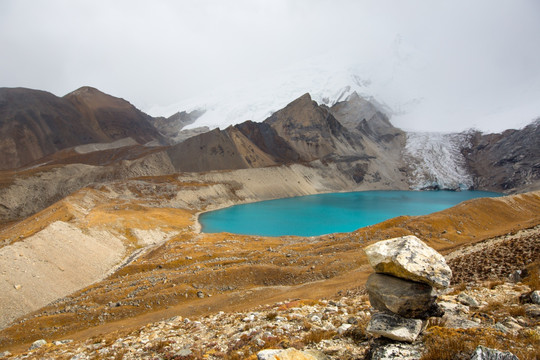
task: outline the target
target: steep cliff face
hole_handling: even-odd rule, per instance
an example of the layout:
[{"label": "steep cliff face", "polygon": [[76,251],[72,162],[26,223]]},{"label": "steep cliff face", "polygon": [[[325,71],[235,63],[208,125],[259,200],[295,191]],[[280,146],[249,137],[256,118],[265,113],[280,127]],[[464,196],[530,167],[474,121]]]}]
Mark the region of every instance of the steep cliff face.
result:
[{"label": "steep cliff face", "polygon": [[356,162],[350,171],[357,182],[368,181],[372,183],[393,184],[399,189],[406,182],[407,170],[403,156],[406,137],[406,133],[392,125],[386,115],[373,103],[361,97],[354,91],[346,100],[337,103],[329,109],[330,113],[349,130],[356,142],[362,144],[362,151],[357,156]]},{"label": "steep cliff face", "polygon": [[248,121],[235,126],[243,135],[259,148],[266,153],[273,157],[276,162],[283,163],[297,162],[302,157],[298,153],[286,140],[279,136],[275,129],[265,122],[261,123],[255,123],[251,121]]},{"label": "steep cliff face", "polygon": [[[261,124],[249,121],[221,130],[217,129],[190,139],[169,149],[168,153],[177,171],[201,171],[252,168],[285,164],[300,163],[307,164],[317,162],[326,166],[332,164],[337,172],[333,176],[344,177],[357,184],[364,183],[373,186],[381,185],[387,187],[404,188],[406,181],[402,156],[405,138],[404,133],[391,125],[386,116],[379,111],[370,103],[355,94],[331,108],[320,106],[312,100],[309,94],[305,94],[272,115]],[[370,114],[369,120],[357,114]],[[348,127],[342,125],[342,120]]]},{"label": "steep cliff face", "polygon": [[323,158],[330,155],[349,155],[357,152],[362,149],[362,144],[354,138],[346,128],[326,109],[320,106],[312,100],[309,94],[305,94],[288,105],[283,109],[278,111],[264,121],[273,128],[299,155],[301,160],[308,161]]},{"label": "steep cliff face", "polygon": [[142,144],[154,140],[160,141],[164,139],[148,121],[148,115],[141,112],[124,100],[107,95],[92,88],[84,87],[61,98],[47,92],[21,88],[0,88],[0,170],[13,169],[26,165],[45,156],[66,148],[89,143],[102,143],[130,137]]},{"label": "steep cliff face", "polygon": [[470,145],[465,147],[463,151],[467,166],[474,180],[474,187],[496,191],[531,190],[540,188],[540,119],[538,119],[520,130],[508,130],[500,134],[482,134],[478,132],[470,134]]},{"label": "steep cliff face", "polygon": [[215,170],[227,170],[269,166],[277,164],[272,157],[264,152],[243,135],[239,130],[234,127],[230,127],[224,130],[215,129],[211,131],[188,139],[183,142],[171,147],[167,151],[172,163],[177,171],[184,171],[199,172]]}]

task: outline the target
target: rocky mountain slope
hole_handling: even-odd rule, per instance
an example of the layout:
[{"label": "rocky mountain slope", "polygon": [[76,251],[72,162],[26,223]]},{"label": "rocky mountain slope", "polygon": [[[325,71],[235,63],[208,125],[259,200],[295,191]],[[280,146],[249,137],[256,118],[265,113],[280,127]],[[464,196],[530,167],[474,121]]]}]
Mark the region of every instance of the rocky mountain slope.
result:
[{"label": "rocky mountain slope", "polygon": [[163,139],[161,135],[150,122],[151,118],[150,116],[142,112],[125,100],[111,96],[91,87],[82,87],[62,97],[72,103],[83,116],[83,118],[90,122],[95,130],[103,133],[109,140],[118,140],[124,138],[131,137],[141,144]]},{"label": "rocky mountain slope", "polygon": [[[404,166],[400,156],[404,141],[403,132],[393,127],[385,116],[378,111],[372,114],[369,120],[356,116],[354,110],[363,106],[367,102],[356,95],[344,103],[338,103],[335,109],[319,105],[311,99],[310,94],[305,94],[271,116],[262,123],[257,123],[249,121],[223,130],[215,129],[208,133],[191,138],[170,148],[167,152],[177,171],[204,171],[261,167],[297,163],[310,163],[317,162],[336,164],[341,173],[359,183],[366,181],[372,183],[384,181],[399,188],[405,181],[405,175],[398,170]],[[349,125],[350,129],[342,125],[334,115]]]},{"label": "rocky mountain slope", "polygon": [[149,116],[141,112],[125,100],[116,98],[89,87],[83,87],[61,98],[47,92],[21,88],[0,88],[0,170],[14,169],[28,164],[36,160],[66,148],[89,143],[104,143],[129,137],[142,144],[152,141],[162,141],[164,137],[148,122]]},{"label": "rocky mountain slope", "polygon": [[496,191],[508,191],[508,189],[532,189],[540,187],[540,119],[519,130],[508,130],[500,134],[483,134],[476,132],[469,134],[469,146],[465,146],[462,151],[466,160],[467,166],[474,180],[474,188],[488,189]]},{"label": "rocky mountain slope", "polygon": [[[249,121],[191,139],[168,150],[177,171],[202,171],[259,167],[298,162],[307,163],[315,161],[330,162],[336,164],[343,174],[357,181],[377,182],[384,179],[398,187],[405,181],[412,189],[448,189],[453,190],[478,189],[502,192],[511,192],[537,189],[540,183],[538,168],[540,159],[540,140],[537,121],[520,130],[509,130],[501,134],[483,134],[472,131],[461,133],[407,133],[393,126],[386,115],[375,105],[354,92],[345,99],[330,107],[316,104],[307,93],[260,123]],[[202,161],[196,162],[194,157],[199,157]]]}]

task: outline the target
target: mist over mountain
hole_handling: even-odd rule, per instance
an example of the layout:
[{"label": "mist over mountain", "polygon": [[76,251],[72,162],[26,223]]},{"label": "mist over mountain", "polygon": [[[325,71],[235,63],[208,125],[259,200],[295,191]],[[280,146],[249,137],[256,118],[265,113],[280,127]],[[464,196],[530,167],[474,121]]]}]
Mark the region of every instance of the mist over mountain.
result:
[{"label": "mist over mountain", "polygon": [[213,87],[199,95],[185,96],[168,106],[150,106],[146,108],[149,114],[156,116],[171,116],[178,112],[204,112],[195,122],[186,125],[186,129],[204,126],[221,129],[247,121],[261,122],[296,98],[307,92],[320,105],[332,106],[355,93],[375,105],[391,119],[394,125],[407,131],[422,132],[461,132],[473,127],[484,132],[502,132],[510,126],[517,127],[525,126],[539,115],[540,108],[534,99],[534,89],[522,90],[522,97],[510,96],[502,99],[494,106],[490,103],[495,100],[482,93],[465,96],[469,91],[465,83],[453,84],[450,94],[441,94],[443,86],[431,89],[432,85],[425,84],[431,91],[420,88],[419,82],[426,79],[416,78],[415,67],[405,53],[400,61],[390,58],[368,66],[364,64],[334,64],[334,59],[325,57],[309,62],[300,62],[282,70],[261,74],[256,81],[243,79]]}]

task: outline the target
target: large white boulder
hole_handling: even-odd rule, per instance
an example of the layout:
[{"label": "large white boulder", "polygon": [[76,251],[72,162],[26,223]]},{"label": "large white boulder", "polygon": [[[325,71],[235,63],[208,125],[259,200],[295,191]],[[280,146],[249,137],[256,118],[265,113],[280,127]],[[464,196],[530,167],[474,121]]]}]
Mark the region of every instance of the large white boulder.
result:
[{"label": "large white boulder", "polygon": [[405,279],[425,283],[438,288],[445,288],[449,286],[452,275],[451,268],[447,265],[443,256],[414,236],[410,235],[388,240],[381,241],[364,248],[369,262],[376,272],[388,274]]}]

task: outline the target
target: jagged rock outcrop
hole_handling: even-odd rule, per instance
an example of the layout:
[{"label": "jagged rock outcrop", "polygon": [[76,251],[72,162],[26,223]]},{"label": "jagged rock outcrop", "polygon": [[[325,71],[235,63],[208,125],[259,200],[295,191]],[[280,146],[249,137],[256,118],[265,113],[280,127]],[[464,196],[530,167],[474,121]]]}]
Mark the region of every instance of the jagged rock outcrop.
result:
[{"label": "jagged rock outcrop", "polygon": [[363,145],[353,137],[351,133],[340,123],[336,119],[329,111],[322,107],[312,100],[309,94],[305,94],[282,109],[278,111],[264,121],[269,125],[299,154],[300,160],[306,161],[310,161],[332,155],[349,155],[353,153],[357,153],[362,149]]},{"label": "jagged rock outcrop", "polygon": [[395,127],[390,123],[387,115],[374,104],[360,96],[355,91],[344,101],[338,102],[330,108],[331,114],[344,126],[350,131],[354,132],[358,132],[365,135],[373,140],[388,143],[405,134],[402,130]]},{"label": "jagged rock outcrop", "polygon": [[[391,136],[397,142],[402,141],[399,131],[391,126],[387,119],[380,114],[369,119],[369,134],[363,131],[361,126],[351,132],[334,117],[331,109],[319,105],[311,99],[310,94],[305,94],[271,116],[261,124],[250,121],[221,130],[217,129],[210,132],[194,137],[174,146],[167,151],[177,171],[203,171],[248,168],[319,161],[325,164],[334,163],[342,174],[352,179],[357,183],[380,183],[397,188],[402,188],[406,182],[404,174],[399,170],[402,166],[401,157],[401,146],[390,146],[388,140],[380,140],[391,132],[398,132]],[[335,111],[342,116],[348,116],[346,112]],[[348,101],[335,105],[345,107]]]},{"label": "jagged rock outcrop", "polygon": [[84,87],[61,98],[47,92],[22,88],[0,88],[0,170],[13,169],[26,165],[45,156],[66,148],[89,143],[106,143],[124,138],[130,137],[141,143],[162,139],[162,137],[148,121],[149,116],[141,112],[124,100],[107,95],[93,88]]},{"label": "jagged rock outcrop", "polygon": [[183,111],[175,113],[167,118],[163,117],[157,117],[150,120],[153,125],[161,132],[171,137],[173,137],[181,130],[186,126],[190,125],[196,121],[199,117],[203,115],[205,111],[201,110],[194,110],[190,112]]},{"label": "jagged rock outcrop", "polygon": [[161,117],[149,118],[150,122],[163,134],[169,138],[175,143],[179,143],[191,137],[210,131],[208,127],[204,126],[191,129],[185,129],[183,128],[195,122],[198,118],[204,114],[205,110],[194,110],[190,112],[183,111],[176,113],[167,118]]},{"label": "jagged rock outcrop", "polygon": [[524,191],[538,189],[540,185],[540,119],[519,130],[507,130],[499,134],[484,134],[476,132],[470,134],[470,145],[462,150],[469,170],[473,177],[475,188],[502,192],[506,192],[518,189]]}]

